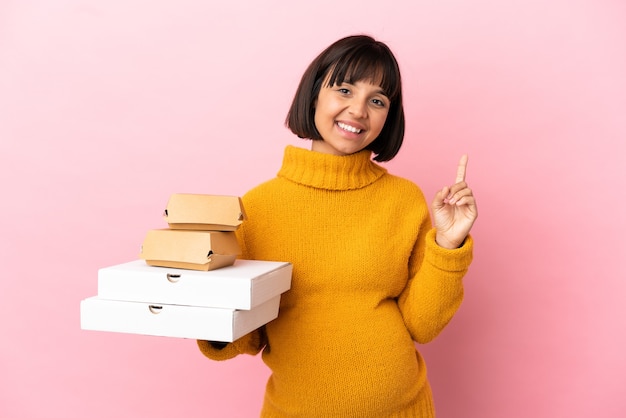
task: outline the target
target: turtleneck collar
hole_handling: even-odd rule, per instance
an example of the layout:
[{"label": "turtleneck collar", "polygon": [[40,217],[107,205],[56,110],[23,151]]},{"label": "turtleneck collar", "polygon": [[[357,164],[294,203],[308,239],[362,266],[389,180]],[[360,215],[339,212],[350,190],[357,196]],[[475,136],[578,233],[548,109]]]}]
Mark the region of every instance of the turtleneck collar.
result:
[{"label": "turtleneck collar", "polygon": [[363,150],[350,155],[340,156],[317,152],[289,145],[285,150],[282,167],[278,172],[278,176],[306,186],[330,190],[348,190],[362,188],[374,182],[388,171],[371,160],[371,151]]}]

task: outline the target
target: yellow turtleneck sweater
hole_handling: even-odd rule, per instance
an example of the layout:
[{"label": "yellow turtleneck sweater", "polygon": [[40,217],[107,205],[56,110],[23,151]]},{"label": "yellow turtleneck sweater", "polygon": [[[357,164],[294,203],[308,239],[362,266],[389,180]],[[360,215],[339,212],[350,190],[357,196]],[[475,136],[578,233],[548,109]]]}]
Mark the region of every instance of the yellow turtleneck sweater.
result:
[{"label": "yellow turtleneck sweater", "polygon": [[263,349],[263,359],[271,371],[261,416],[265,418],[307,417],[338,418],[435,417],[423,359],[416,350],[414,342],[425,343],[435,338],[452,318],[463,298],[462,279],[472,260],[472,238],[468,237],[461,249],[445,250],[435,243],[428,207],[420,189],[412,182],[392,175],[371,160],[369,150],[341,157],[288,146],[277,177],[254,188],[243,197],[247,218],[238,232],[244,259],[288,261],[294,265],[292,287],[281,299],[279,318],[220,350],[206,341],[198,341],[200,349],[209,359],[224,360],[242,353],[255,354]]}]

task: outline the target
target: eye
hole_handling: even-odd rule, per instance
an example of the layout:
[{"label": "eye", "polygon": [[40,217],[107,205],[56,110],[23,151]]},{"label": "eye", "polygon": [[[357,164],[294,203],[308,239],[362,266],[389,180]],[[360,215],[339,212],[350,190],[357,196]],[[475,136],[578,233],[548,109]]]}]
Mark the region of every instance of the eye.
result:
[{"label": "eye", "polygon": [[343,94],[350,94],[350,90],[344,87],[341,87],[337,89],[337,91]]},{"label": "eye", "polygon": [[385,107],[386,105],[384,101],[380,99],[374,98],[376,99],[372,99],[372,103],[379,107]]}]

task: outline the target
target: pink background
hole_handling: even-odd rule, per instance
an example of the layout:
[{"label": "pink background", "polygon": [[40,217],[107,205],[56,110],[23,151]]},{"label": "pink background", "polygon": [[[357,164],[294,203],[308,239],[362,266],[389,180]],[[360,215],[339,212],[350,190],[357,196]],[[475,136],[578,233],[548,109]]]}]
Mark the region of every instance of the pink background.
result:
[{"label": "pink background", "polygon": [[6,0],[0,3],[0,232],[0,417],[257,417],[268,372],[259,357],[241,357],[221,364],[204,359],[190,340],[80,331],[79,300],[95,294],[97,268],[135,259],[147,229],[163,227],[161,213],[170,193],[240,194],[276,173],[286,144],[309,146],[286,131],[282,123],[302,71],[319,51],[341,36],[364,31],[390,44],[403,70],[408,125],[405,145],[388,169],[421,185],[428,197],[454,178],[457,158],[466,151],[470,156],[468,179],[478,198],[480,216],[473,232],[476,239],[475,261],[466,280],[466,299],[456,318],[437,340],[423,347],[441,418],[624,417],[626,268],[623,174],[626,156],[626,4],[622,0],[396,1],[361,0],[275,1],[134,0],[114,2],[86,0]]}]

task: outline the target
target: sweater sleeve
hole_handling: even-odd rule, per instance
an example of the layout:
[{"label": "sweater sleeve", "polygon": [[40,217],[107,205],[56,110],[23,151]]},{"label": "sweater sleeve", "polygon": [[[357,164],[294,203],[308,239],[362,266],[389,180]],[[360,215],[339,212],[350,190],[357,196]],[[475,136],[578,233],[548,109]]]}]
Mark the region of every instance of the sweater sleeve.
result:
[{"label": "sweater sleeve", "polygon": [[[438,246],[435,240],[436,229],[432,228],[418,240],[411,256],[409,269],[410,277],[407,285],[398,298],[398,304],[407,327],[413,339],[419,343],[426,343],[434,339],[445,327],[450,321],[460,306],[463,298],[463,284],[462,279],[467,271],[472,260],[473,248],[473,238],[469,235],[460,248],[451,250]],[[429,228],[428,224],[422,227]]]},{"label": "sweater sleeve", "polygon": [[264,326],[250,333],[231,343],[228,343],[224,348],[219,348],[213,345],[210,341],[202,340],[197,340],[198,347],[203,355],[213,360],[221,361],[230,359],[240,354],[256,355],[267,345],[267,339],[265,333],[265,328]]}]

